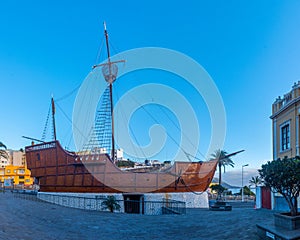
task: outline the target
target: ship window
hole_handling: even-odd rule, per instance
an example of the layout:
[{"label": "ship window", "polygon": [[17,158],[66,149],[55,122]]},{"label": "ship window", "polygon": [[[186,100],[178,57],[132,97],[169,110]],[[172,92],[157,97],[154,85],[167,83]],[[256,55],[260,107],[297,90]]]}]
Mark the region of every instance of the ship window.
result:
[{"label": "ship window", "polygon": [[18,170],[14,170],[14,173],[18,172],[16,171]]},{"label": "ship window", "polygon": [[19,179],[24,179],[24,176],[19,176]]},{"label": "ship window", "polygon": [[7,173],[10,173],[10,170],[8,168]]},{"label": "ship window", "polygon": [[288,123],[283,125],[282,124],[280,133],[281,135],[281,151],[284,151],[290,149],[290,124]]}]

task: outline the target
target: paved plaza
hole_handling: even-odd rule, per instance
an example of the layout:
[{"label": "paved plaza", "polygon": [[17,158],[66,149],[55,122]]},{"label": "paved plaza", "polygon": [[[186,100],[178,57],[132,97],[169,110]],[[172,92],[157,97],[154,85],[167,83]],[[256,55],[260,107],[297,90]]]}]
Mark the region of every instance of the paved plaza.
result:
[{"label": "paved plaza", "polygon": [[73,209],[39,201],[28,200],[16,197],[10,192],[0,193],[0,214],[1,218],[0,227],[0,239],[18,239],[22,240],[41,239],[132,239],[227,239],[257,239],[256,234],[256,223],[268,223],[273,221],[273,211],[262,209],[257,210],[252,207],[246,206],[242,204],[233,204],[233,210],[228,212],[217,212],[206,209],[188,209],[186,215],[165,215],[155,216],[132,214],[101,212]]}]

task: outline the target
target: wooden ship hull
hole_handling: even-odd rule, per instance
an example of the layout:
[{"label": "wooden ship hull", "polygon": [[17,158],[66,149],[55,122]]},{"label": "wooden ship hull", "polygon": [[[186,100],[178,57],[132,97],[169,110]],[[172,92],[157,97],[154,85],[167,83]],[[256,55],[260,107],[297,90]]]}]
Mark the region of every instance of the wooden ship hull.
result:
[{"label": "wooden ship hull", "polygon": [[[116,79],[118,70],[117,64],[126,61],[122,60],[111,62],[110,56],[108,34],[104,23],[104,33],[106,41],[107,57],[107,62],[93,66],[93,69],[100,68],[104,78],[107,83],[107,88],[103,94],[103,113],[100,107],[99,114],[99,122],[100,126],[97,126],[98,120],[95,123],[95,137],[91,136],[87,142],[86,149],[82,149],[78,154],[64,150],[56,139],[54,99],[52,97],[52,116],[54,141],[46,142],[38,140],[41,144],[32,145],[25,148],[26,154],[27,167],[31,170],[31,176],[36,178],[36,182],[40,187],[40,191],[46,192],[109,193],[148,193],[152,192],[157,193],[180,192],[202,192],[207,189],[213,178],[219,160],[203,162],[181,162],[175,161],[172,167],[164,170],[160,169],[156,171],[140,173],[136,172],[124,171],[118,168],[112,160],[116,159],[115,152],[113,101],[112,86]],[[99,144],[100,137],[96,134],[102,132],[98,129],[106,129],[101,124],[106,123],[109,118],[107,125],[110,129],[103,136],[108,136],[108,139],[102,138],[104,142]],[[97,152],[101,148],[106,149],[111,155],[105,153]],[[99,70],[96,74],[100,74]],[[104,116],[103,120],[100,116]],[[106,147],[105,143],[109,143]]]},{"label": "wooden ship hull", "polygon": [[54,141],[28,146],[25,148],[26,154],[27,167],[31,170],[31,174],[37,181],[42,192],[48,192],[109,193],[142,193],[153,192],[157,193],[180,192],[202,192],[207,189],[213,178],[218,161],[217,160],[204,162],[175,162],[172,167],[164,172],[139,173],[122,171],[111,161],[108,154],[103,154],[95,155],[91,154],[87,155],[78,155],[73,152],[69,152],[63,149],[58,141]]}]

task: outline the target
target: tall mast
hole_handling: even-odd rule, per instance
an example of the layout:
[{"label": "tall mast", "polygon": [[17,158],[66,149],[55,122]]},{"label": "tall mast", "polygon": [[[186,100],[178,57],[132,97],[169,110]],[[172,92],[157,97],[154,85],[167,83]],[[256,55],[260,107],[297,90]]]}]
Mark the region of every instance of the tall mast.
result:
[{"label": "tall mast", "polygon": [[106,45],[108,60],[108,64],[110,64],[110,51],[109,47],[108,34],[106,27],[106,23],[104,21],[103,26],[104,24],[104,32],[106,41]]},{"label": "tall mast", "polygon": [[55,142],[57,140],[56,136],[56,132],[55,119],[55,107],[53,95],[51,99],[52,110],[52,114],[53,128],[53,134]]},{"label": "tall mast", "polygon": [[115,161],[115,149],[114,128],[114,122],[113,101],[113,91],[112,87],[113,83],[116,79],[118,71],[118,68],[116,64],[121,62],[125,62],[125,60],[120,60],[111,62],[109,45],[108,34],[106,27],[106,23],[104,21],[104,33],[106,41],[107,56],[108,60],[107,63],[100,64],[92,66],[94,68],[102,66],[102,74],[103,74],[106,81],[109,85],[110,95],[110,104],[111,124],[111,142],[112,146],[111,155],[111,159],[114,163]]},{"label": "tall mast", "polygon": [[107,53],[108,61],[109,79],[110,100],[111,121],[111,134],[112,132],[111,139],[112,148],[111,157],[113,162],[115,162],[115,147],[114,130],[114,122],[113,103],[113,93],[112,84],[114,80],[113,81],[112,68],[112,64],[110,60],[110,51],[109,46],[108,35],[106,27],[106,23],[104,21],[104,31],[106,42]]}]

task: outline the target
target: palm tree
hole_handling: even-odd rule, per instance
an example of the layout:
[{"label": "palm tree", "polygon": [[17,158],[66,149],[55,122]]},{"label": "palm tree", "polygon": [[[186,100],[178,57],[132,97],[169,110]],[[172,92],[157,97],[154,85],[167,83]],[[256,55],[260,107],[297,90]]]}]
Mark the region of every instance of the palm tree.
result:
[{"label": "palm tree", "polygon": [[209,160],[213,160],[217,159],[218,161],[219,179],[219,184],[220,186],[222,181],[222,177],[221,172],[223,166],[224,169],[224,174],[225,172],[225,167],[228,166],[234,167],[234,163],[231,159],[230,157],[227,157],[228,153],[224,150],[217,149],[212,155],[211,153],[211,159]]},{"label": "palm tree", "polygon": [[0,144],[0,148],[4,148],[5,150],[1,149],[0,150],[0,157],[2,157],[6,159],[8,158],[8,155],[6,151],[5,151],[7,148],[1,141]]},{"label": "palm tree", "polygon": [[121,207],[120,206],[115,197],[116,196],[108,196],[101,204],[102,209],[107,209],[111,212],[114,212],[114,210],[118,210],[119,211]]},{"label": "palm tree", "polygon": [[249,180],[250,186],[253,186],[254,184],[255,188],[262,183],[262,181],[260,177],[258,176],[253,177],[252,175],[252,178]]}]

